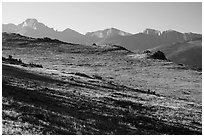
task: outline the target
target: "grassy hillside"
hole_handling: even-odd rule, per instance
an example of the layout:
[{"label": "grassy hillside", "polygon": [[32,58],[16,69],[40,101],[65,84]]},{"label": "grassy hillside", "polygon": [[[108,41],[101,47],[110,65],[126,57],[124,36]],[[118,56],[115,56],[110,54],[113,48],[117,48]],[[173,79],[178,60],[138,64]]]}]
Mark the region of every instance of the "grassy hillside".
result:
[{"label": "grassy hillside", "polygon": [[172,61],[179,64],[189,65],[187,66],[193,67],[202,68],[202,40],[196,40],[194,41],[186,42],[171,44],[162,45],[153,49],[153,51],[159,50],[163,51],[168,58]]},{"label": "grassy hillside", "polygon": [[43,68],[30,67],[26,67],[19,65],[11,64],[7,61],[3,61],[2,86],[2,128],[3,134],[86,134],[104,135],[109,134],[119,135],[136,134],[184,134],[202,134],[202,72],[193,70],[164,60],[148,59],[145,54],[135,54],[119,46],[107,45],[82,45],[56,42],[52,40],[38,41],[34,39],[12,34],[6,35],[3,34],[3,41],[2,54],[4,58],[12,55],[14,59],[20,59],[25,63],[29,63],[42,64]]}]

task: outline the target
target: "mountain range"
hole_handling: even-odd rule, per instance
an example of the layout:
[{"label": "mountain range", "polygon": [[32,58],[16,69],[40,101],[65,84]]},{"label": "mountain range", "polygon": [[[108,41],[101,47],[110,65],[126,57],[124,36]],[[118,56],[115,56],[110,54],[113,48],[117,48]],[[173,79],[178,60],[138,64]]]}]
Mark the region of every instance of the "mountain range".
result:
[{"label": "mountain range", "polygon": [[[97,31],[93,32],[88,32],[84,35],[72,29],[68,28],[62,31],[58,31],[43,24],[39,22],[35,19],[27,19],[21,23],[17,25],[13,24],[2,24],[2,32],[13,33],[17,33],[29,37],[37,38],[48,37],[53,39],[57,39],[65,42],[89,45],[94,43],[99,45],[108,44],[118,45],[122,46],[127,49],[133,51],[153,50],[158,49],[156,50],[161,50],[166,54],[169,59],[173,59],[177,63],[183,63],[187,65],[192,65],[198,67],[202,67],[202,35],[194,33],[188,32],[190,33],[183,33],[173,30],[161,31],[153,29],[147,28],[142,32],[134,34],[129,33],[115,28],[111,28]],[[194,63],[198,61],[200,63]],[[196,61],[193,60],[196,59]]]},{"label": "mountain range", "polygon": [[201,34],[189,33],[182,33],[174,30],[170,30],[164,31],[162,32],[158,30],[150,29],[149,28],[140,33],[134,34],[133,34],[119,30],[115,28],[111,28],[103,30],[101,30],[93,32],[88,32],[84,35],[78,32],[68,28],[62,31],[57,31],[52,28],[50,28],[42,23],[39,22],[35,19],[26,19],[25,21],[20,24],[16,25],[12,24],[3,24],[2,26],[2,30],[3,32],[7,32],[18,33],[25,36],[37,38],[46,37],[57,39],[61,40],[62,41],[73,43],[86,44],[91,44],[95,43],[100,44],[117,44],[123,46],[128,49],[131,50],[144,50],[155,47],[162,44],[167,44],[179,42],[189,41],[193,39],[198,37],[202,37],[202,35]]}]

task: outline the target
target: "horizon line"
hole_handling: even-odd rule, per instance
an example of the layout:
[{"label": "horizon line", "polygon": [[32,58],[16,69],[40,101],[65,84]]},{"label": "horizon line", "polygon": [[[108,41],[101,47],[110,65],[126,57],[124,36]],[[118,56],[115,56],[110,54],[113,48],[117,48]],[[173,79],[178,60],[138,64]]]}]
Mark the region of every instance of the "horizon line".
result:
[{"label": "horizon line", "polygon": [[129,33],[132,35],[139,34],[139,33],[143,33],[145,30],[150,29],[158,31],[162,33],[166,31],[175,31],[181,33],[194,33],[203,35],[202,34],[202,30],[201,33],[197,32],[187,31],[189,32],[184,32],[173,29],[170,28],[170,29],[165,30],[161,30],[149,27],[144,28],[143,31],[136,32],[132,33],[127,31],[125,31],[119,28],[115,27],[112,26],[101,29],[96,30],[92,31],[88,31],[84,33],[82,33],[73,29],[68,27],[62,30],[59,30],[53,27],[48,26],[42,22],[39,22],[38,19],[34,18],[26,18],[24,21],[18,24],[12,23],[3,23],[2,21],[2,25],[5,25],[12,24],[16,26],[19,25],[27,20],[31,19],[34,20],[35,20],[39,23],[41,23],[46,26],[50,28],[52,28],[55,30],[53,31],[61,32],[66,31],[64,30],[69,29],[77,32],[83,35],[87,35],[85,34],[99,31],[103,31],[109,29],[116,29],[124,32]]}]

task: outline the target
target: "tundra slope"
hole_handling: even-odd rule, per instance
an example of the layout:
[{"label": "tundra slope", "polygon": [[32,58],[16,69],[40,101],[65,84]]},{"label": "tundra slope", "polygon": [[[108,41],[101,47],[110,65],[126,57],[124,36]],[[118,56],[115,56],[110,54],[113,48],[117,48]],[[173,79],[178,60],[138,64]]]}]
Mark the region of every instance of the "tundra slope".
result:
[{"label": "tundra slope", "polygon": [[185,42],[180,42],[172,44],[161,45],[155,48],[151,49],[151,51],[155,51],[160,50],[165,53],[165,54],[171,61],[179,64],[183,64],[187,65],[191,67],[196,67],[202,69],[202,39],[196,39],[194,40],[193,40]]},{"label": "tundra slope", "polygon": [[13,55],[14,58],[19,58],[26,63],[32,62],[42,64],[44,68],[32,68],[9,64],[3,61],[3,91],[2,96],[3,110],[2,114],[3,134],[202,134],[202,121],[201,78],[202,72],[189,69],[184,66],[177,65],[171,62],[146,58],[146,54],[135,54],[119,46],[105,45],[82,45],[56,42],[50,39],[45,41],[26,37],[16,34],[11,34],[3,33],[3,56]]}]

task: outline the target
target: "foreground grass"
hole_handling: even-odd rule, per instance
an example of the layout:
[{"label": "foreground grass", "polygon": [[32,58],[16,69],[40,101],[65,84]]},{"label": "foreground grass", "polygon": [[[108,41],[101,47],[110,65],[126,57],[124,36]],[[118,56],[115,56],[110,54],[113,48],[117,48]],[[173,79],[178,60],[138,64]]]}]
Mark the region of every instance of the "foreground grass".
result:
[{"label": "foreground grass", "polygon": [[[156,104],[148,105],[148,98],[153,99],[161,100],[165,101],[166,98],[152,94],[147,94],[139,90],[135,90],[126,88],[117,88],[110,84],[109,85],[102,82],[101,86],[99,86],[83,81],[84,77],[75,81],[71,80],[63,81],[57,80],[52,77],[47,76],[46,74],[42,75],[37,74],[32,71],[25,70],[8,65],[3,65],[3,127],[3,134],[201,134],[200,123],[195,118],[200,116],[194,112],[197,106],[191,107],[195,109],[191,111],[186,108],[173,108],[166,106],[161,106]],[[129,93],[133,92],[134,94],[128,96],[125,92]],[[183,101],[176,101],[182,105]],[[192,119],[188,114],[194,115]],[[98,92],[101,96],[94,94]],[[159,117],[158,113],[164,117]],[[172,106],[175,102],[171,102]],[[190,125],[188,121],[192,122]]]}]

